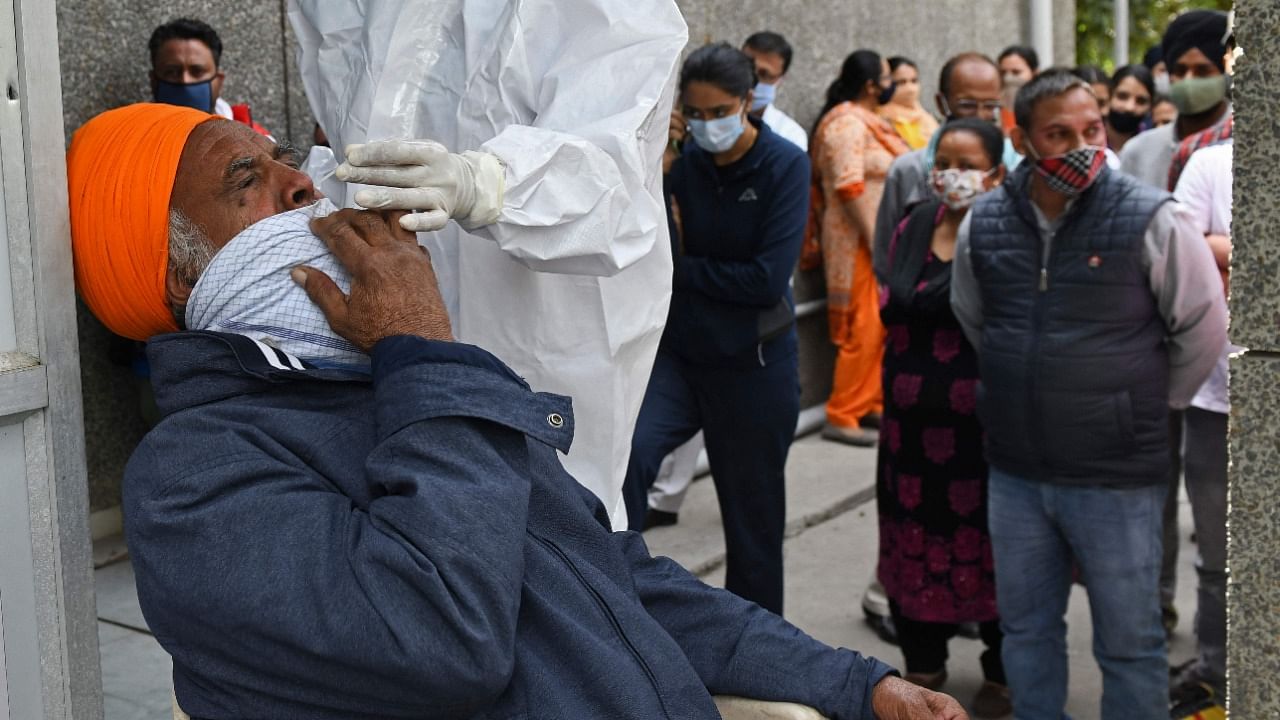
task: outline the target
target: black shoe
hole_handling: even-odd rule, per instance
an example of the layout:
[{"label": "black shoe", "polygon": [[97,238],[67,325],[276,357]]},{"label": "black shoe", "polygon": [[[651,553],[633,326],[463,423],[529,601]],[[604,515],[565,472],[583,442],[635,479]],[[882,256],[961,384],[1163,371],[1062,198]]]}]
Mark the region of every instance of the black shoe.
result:
[{"label": "black shoe", "polygon": [[662,511],[650,508],[646,514],[642,532],[657,527],[677,525],[678,519],[678,514],[669,512]]},{"label": "black shoe", "polygon": [[859,426],[866,429],[879,430],[881,427],[882,417],[880,413],[871,413],[864,416],[859,420]]},{"label": "black shoe", "polygon": [[981,638],[980,629],[978,623],[972,622],[967,622],[959,624],[957,631],[958,635],[967,639],[976,640]]},{"label": "black shoe", "polygon": [[1170,692],[1170,717],[1175,720],[1225,720],[1225,710],[1222,695],[1208,683],[1189,681],[1172,688]]},{"label": "black shoe", "polygon": [[867,624],[871,627],[878,637],[884,642],[896,646],[899,642],[895,627],[891,617],[878,615],[868,612],[864,608],[864,613]]}]

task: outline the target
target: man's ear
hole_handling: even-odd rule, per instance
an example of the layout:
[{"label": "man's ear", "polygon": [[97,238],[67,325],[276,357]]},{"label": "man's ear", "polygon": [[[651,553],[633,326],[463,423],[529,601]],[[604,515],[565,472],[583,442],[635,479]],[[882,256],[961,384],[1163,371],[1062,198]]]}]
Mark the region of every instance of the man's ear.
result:
[{"label": "man's ear", "polygon": [[935,103],[940,115],[944,118],[949,117],[949,109],[944,95],[940,92],[935,92]]},{"label": "man's ear", "polygon": [[1023,156],[1027,156],[1027,144],[1028,140],[1026,134],[1020,126],[1015,125],[1010,131],[1009,138],[1015,150]]},{"label": "man's ear", "polygon": [[165,278],[166,300],[168,305],[179,317],[183,313],[188,302],[193,289],[193,285],[188,284],[185,279],[179,277],[179,273],[175,273],[171,265],[167,268]]},{"label": "man's ear", "polygon": [[225,74],[220,69],[211,80],[211,87],[212,99],[216,101],[220,97],[225,78]]}]

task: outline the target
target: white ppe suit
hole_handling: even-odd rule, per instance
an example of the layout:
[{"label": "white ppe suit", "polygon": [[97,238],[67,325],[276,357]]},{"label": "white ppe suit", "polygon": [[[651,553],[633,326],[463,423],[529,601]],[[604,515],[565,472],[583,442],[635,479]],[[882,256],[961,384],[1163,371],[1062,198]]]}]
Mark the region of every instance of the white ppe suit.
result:
[{"label": "white ppe suit", "polygon": [[[452,222],[439,232],[419,234],[419,241],[429,249],[457,339],[493,352],[538,389],[573,397],[576,436],[564,465],[603,501],[617,528],[626,527],[621,492],[632,435],[666,317],[672,281],[671,253],[661,190],[661,163],[673,101],[676,66],[687,39],[687,27],[673,0],[626,2],[611,0],[290,0],[288,16],[298,38],[300,70],[311,106],[336,152],[349,144],[388,139],[432,139],[455,153],[478,150],[496,155],[505,166],[505,196],[498,222],[466,232]],[[354,187],[334,202],[350,205]]]}]

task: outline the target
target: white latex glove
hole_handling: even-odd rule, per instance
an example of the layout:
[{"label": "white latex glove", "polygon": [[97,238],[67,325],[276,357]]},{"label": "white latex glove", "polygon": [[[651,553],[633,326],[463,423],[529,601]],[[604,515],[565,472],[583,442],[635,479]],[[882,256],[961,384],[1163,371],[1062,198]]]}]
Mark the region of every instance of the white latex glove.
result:
[{"label": "white latex glove", "polygon": [[389,140],[346,146],[346,161],[336,169],[335,177],[345,182],[382,186],[357,191],[354,198],[356,204],[368,209],[397,209],[419,211],[400,217],[400,225],[411,232],[439,231],[451,217],[465,228],[471,229],[496,222],[501,211],[505,184],[505,168],[495,155],[483,152],[450,153],[443,145],[432,141]]}]

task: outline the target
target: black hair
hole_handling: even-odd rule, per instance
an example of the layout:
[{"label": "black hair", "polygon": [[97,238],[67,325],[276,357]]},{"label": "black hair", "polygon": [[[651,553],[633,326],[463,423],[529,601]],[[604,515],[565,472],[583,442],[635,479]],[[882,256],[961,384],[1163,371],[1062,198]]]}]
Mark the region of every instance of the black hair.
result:
[{"label": "black hair", "polygon": [[1164,61],[1161,43],[1157,43],[1145,52],[1142,63],[1148,70],[1154,70],[1154,66]]},{"label": "black hair", "polygon": [[1099,66],[1089,64],[1074,67],[1072,71],[1075,75],[1091,85],[1098,84],[1110,86],[1110,80],[1105,72]]},{"label": "black hair", "polygon": [[999,55],[997,59],[998,62],[1012,55],[1016,55],[1025,61],[1034,74],[1039,68],[1039,60],[1038,55],[1034,49],[1028,46],[1012,45],[1003,50]]},{"label": "black hair", "polygon": [[1020,89],[1016,96],[1014,109],[1016,124],[1025,131],[1029,130],[1034,108],[1044,100],[1060,96],[1075,88],[1083,89],[1093,97],[1094,93],[1089,83],[1067,68],[1049,68],[1035,77]]},{"label": "black hair", "polygon": [[976,118],[962,118],[949,121],[942,126],[938,136],[939,144],[946,135],[955,132],[971,132],[978,137],[989,160],[993,169],[1003,164],[1003,159],[1005,140],[1003,132],[994,123]]},{"label": "black hair", "polygon": [[148,47],[152,65],[154,66],[158,52],[163,45],[170,40],[176,39],[187,40],[198,40],[208,47],[213,57],[215,67],[219,66],[223,47],[219,35],[211,26],[201,20],[188,18],[178,18],[155,28],[149,40]]},{"label": "black hair", "polygon": [[1151,102],[1151,108],[1153,109],[1158,105],[1163,103],[1174,104],[1171,98],[1168,94],[1160,93],[1154,93]]},{"label": "black hair", "polygon": [[706,82],[735,97],[745,98],[756,84],[754,61],[740,50],[724,42],[706,45],[692,52],[685,60],[681,70],[679,81],[679,89],[682,94],[691,82]]},{"label": "black hair", "polygon": [[995,71],[997,76],[1001,75],[997,63],[984,54],[970,51],[958,54],[948,59],[941,69],[938,84],[938,92],[948,98],[951,88],[953,75],[956,68],[968,62],[975,62],[989,64]]},{"label": "black hair", "polygon": [[894,72],[901,67],[905,65],[919,71],[919,67],[916,62],[904,56],[895,56],[888,58],[887,62],[890,68],[890,72]]},{"label": "black hair", "polygon": [[1144,86],[1150,96],[1155,97],[1155,88],[1153,75],[1148,68],[1140,64],[1130,64],[1121,67],[1114,72],[1110,81],[1110,88],[1113,93],[1118,85],[1125,79],[1131,77]]},{"label": "black hair", "polygon": [[761,53],[774,53],[780,56],[783,62],[782,74],[786,74],[791,64],[793,53],[792,47],[781,34],[770,31],[762,31],[753,34],[746,39],[743,45]]},{"label": "black hair", "polygon": [[847,56],[842,65],[840,75],[829,86],[826,95],[826,100],[814,123],[813,132],[816,131],[823,118],[831,109],[844,102],[859,99],[865,94],[867,81],[878,82],[882,69],[880,54],[870,50],[860,49]]}]

